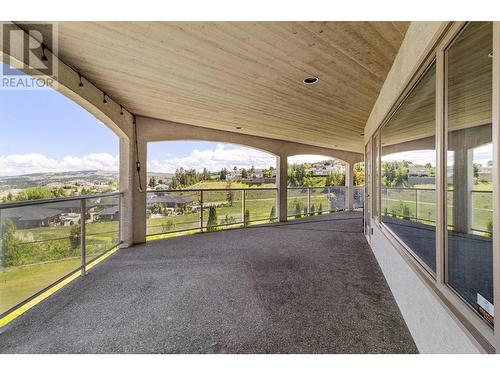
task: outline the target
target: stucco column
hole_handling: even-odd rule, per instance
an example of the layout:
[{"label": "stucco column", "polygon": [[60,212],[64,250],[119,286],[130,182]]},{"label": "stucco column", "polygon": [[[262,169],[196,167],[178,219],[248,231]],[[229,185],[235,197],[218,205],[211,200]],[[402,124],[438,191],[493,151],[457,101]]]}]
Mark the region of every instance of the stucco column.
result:
[{"label": "stucco column", "polygon": [[277,214],[280,222],[287,222],[287,187],[288,183],[287,174],[287,155],[276,156],[277,161],[276,163],[277,167],[276,180],[276,185],[278,189],[278,199],[277,197],[278,205]]},{"label": "stucco column", "polygon": [[345,182],[347,198],[346,201],[346,206],[347,210],[352,211],[353,209],[354,179],[354,163],[346,163],[346,167],[345,172],[346,170]]},{"label": "stucco column", "polygon": [[121,236],[122,246],[125,247],[145,242],[146,236],[146,157],[147,154],[146,142],[139,140],[138,145],[139,160],[141,164],[140,179],[142,187],[142,191],[139,190],[139,175],[136,168],[137,154],[135,142],[124,139],[120,139],[120,185],[122,193],[121,206]]}]

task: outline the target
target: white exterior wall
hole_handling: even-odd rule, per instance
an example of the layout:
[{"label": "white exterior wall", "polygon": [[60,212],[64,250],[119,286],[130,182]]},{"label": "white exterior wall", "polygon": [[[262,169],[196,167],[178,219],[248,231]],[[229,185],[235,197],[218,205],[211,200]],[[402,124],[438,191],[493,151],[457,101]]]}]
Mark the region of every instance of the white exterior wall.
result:
[{"label": "white exterior wall", "polygon": [[397,250],[380,230],[377,225],[373,225],[373,233],[371,241],[371,247],[389,285],[400,310],[410,331],[420,353],[481,353],[478,349],[452,317],[448,311],[442,304],[434,293],[420,278],[412,269]]}]

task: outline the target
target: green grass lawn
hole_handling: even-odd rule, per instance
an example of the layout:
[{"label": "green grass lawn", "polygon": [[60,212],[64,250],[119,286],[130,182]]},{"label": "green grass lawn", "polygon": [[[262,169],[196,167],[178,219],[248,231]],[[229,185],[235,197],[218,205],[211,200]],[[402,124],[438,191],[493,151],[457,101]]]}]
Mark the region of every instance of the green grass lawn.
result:
[{"label": "green grass lawn", "polygon": [[41,290],[81,266],[81,257],[76,257],[52,262],[41,263],[24,266],[0,268],[0,312],[5,311]]}]

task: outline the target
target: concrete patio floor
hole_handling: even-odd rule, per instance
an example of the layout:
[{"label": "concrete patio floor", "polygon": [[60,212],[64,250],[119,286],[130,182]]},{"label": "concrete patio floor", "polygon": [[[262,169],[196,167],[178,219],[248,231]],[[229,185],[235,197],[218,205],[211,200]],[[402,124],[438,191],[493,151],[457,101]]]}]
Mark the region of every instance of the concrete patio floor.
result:
[{"label": "concrete patio floor", "polygon": [[285,223],[185,236],[155,241],[119,251],[97,266],[84,278],[78,279],[32,309],[8,326],[0,335],[0,352],[5,353],[416,353],[417,349],[374,257],[362,233],[362,213],[354,212],[311,217]]}]

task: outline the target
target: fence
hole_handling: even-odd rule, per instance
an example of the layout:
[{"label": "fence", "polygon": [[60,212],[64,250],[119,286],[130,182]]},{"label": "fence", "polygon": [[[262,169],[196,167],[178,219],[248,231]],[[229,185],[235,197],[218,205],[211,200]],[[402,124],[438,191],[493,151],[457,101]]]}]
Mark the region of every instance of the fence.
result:
[{"label": "fence", "polygon": [[[155,190],[147,192],[147,236],[172,235],[176,233],[187,232],[192,233],[244,226],[253,224],[274,222],[278,220],[277,206],[278,188],[245,188],[241,189],[227,188],[222,189]],[[293,218],[346,210],[347,187],[294,187],[288,188],[288,196],[287,213],[289,218]],[[353,191],[353,208],[363,208],[364,192],[363,187],[355,187]]]},{"label": "fence", "polygon": [[147,237],[185,232],[195,233],[196,232],[211,231],[233,227],[238,227],[260,223],[272,222],[277,221],[277,188],[245,188],[241,189],[227,188],[225,189],[214,189],[156,190],[147,192],[146,212],[147,216]]},{"label": "fence", "polygon": [[[382,212],[384,216],[402,217],[408,220],[435,225],[436,216],[435,189],[429,189],[394,187],[382,187]],[[470,208],[471,212],[470,229],[472,231],[491,234],[492,212],[493,212],[492,191],[470,190]],[[453,190],[449,190],[447,195],[447,221],[449,226],[453,228]]]},{"label": "fence", "polygon": [[104,194],[41,200],[0,203],[0,319],[76,273],[84,275],[89,265],[120,244],[120,193]]}]

